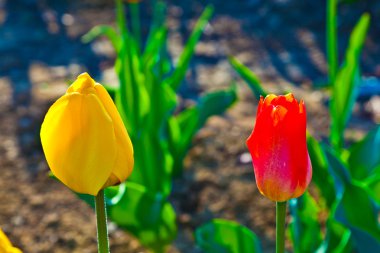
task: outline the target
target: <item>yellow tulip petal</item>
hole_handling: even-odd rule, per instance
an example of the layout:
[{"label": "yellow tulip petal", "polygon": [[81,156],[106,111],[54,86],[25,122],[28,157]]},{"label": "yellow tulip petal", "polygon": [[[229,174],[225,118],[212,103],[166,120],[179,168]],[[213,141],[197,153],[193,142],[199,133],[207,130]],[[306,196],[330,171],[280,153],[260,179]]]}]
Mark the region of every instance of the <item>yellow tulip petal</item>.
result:
[{"label": "yellow tulip petal", "polygon": [[113,170],[114,175],[118,177],[121,182],[127,179],[132,172],[134,163],[133,152],[133,147],[129,136],[122,120],[113,101],[103,86],[99,84],[95,84],[95,89],[99,98],[102,102],[105,108],[113,121],[116,139],[117,145],[117,154],[116,159],[115,166]]},{"label": "yellow tulip petal", "polygon": [[55,102],[46,115],[41,128],[41,140],[47,161],[54,175],[66,185],[76,192],[97,195],[98,192],[107,181],[112,171],[115,161],[117,151],[115,134],[112,121],[99,99],[95,94],[81,94],[74,92],[62,97]]},{"label": "yellow tulip petal", "polygon": [[108,181],[104,184],[102,188],[104,188],[102,189],[106,188],[110,186],[114,186],[117,185],[121,183],[120,179],[112,173],[111,174],[107,180]]},{"label": "yellow tulip petal", "polygon": [[12,244],[11,243],[3,231],[0,228],[0,249],[4,249],[2,248],[5,247],[3,248],[8,247]]},{"label": "yellow tulip petal", "polygon": [[2,230],[1,228],[0,231],[0,252],[3,253],[22,253],[22,251],[15,247],[13,247],[11,243],[5,234]]},{"label": "yellow tulip petal", "polygon": [[76,92],[83,94],[87,94],[95,90],[93,90],[95,83],[95,82],[87,72],[83,72],[85,73],[80,74],[77,78],[70,86],[67,90],[67,93],[71,93]]}]

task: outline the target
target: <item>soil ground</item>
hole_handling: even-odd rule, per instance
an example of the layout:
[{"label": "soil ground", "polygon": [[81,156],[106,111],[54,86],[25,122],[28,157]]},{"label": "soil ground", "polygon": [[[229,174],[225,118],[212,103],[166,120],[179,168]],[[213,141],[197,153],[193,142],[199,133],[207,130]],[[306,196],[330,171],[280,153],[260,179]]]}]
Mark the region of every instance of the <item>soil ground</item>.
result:
[{"label": "soil ground", "polygon": [[[237,79],[239,84],[239,101],[223,116],[211,118],[203,129],[197,135],[185,163],[184,177],[174,180],[172,200],[178,214],[179,235],[168,252],[200,253],[194,244],[192,234],[195,228],[213,218],[224,218],[238,221],[256,232],[260,237],[264,252],[274,252],[275,216],[274,204],[260,195],[255,185],[253,172],[245,144],[253,125],[257,102],[243,82],[239,80],[225,57],[230,54],[237,57],[255,71],[267,89],[274,92],[292,90],[296,96],[305,100],[308,111],[308,130],[315,136],[323,140],[328,134],[329,122],[327,105],[328,93],[311,86],[326,82],[325,35],[325,4],[318,1],[274,0],[204,1],[169,1],[170,51],[174,58],[178,57],[184,42],[206,2],[215,5],[215,14],[198,46],[182,91],[183,96],[226,87]],[[97,24],[112,24],[114,19],[113,1],[29,0],[12,1],[0,0],[0,34],[3,39],[0,43],[0,91],[0,226],[9,236],[12,242],[26,252],[36,253],[51,252],[96,252],[95,216],[89,207],[61,184],[47,177],[48,169],[40,146],[38,132],[44,115],[51,103],[65,91],[67,82],[83,71],[88,71],[98,80],[113,82],[115,78],[112,70],[114,55],[108,43],[103,39],[89,45],[81,43],[80,36]],[[380,77],[380,21],[380,4],[370,0],[342,5],[339,10],[339,50],[341,58],[346,47],[349,33],[362,12],[369,11],[373,20],[362,58],[363,75]],[[358,106],[346,135],[349,140],[359,138],[379,120],[379,98],[375,96],[369,100],[366,96]],[[133,238],[110,224],[111,252],[146,252]],[[142,6],[143,30],[148,28],[151,7],[145,1]]]}]

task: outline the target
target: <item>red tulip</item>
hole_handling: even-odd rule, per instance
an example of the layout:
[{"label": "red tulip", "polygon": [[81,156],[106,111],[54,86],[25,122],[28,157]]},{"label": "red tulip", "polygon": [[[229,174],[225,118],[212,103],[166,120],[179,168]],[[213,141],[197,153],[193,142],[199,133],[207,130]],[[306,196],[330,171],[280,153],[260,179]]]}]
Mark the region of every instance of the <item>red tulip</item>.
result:
[{"label": "red tulip", "polygon": [[265,97],[261,97],[258,108],[255,128],[247,140],[247,145],[252,157],[257,186],[260,192],[265,196],[274,201],[281,202],[301,196],[305,191],[312,177],[312,169],[306,142],[306,111],[304,103],[302,100],[299,104],[292,94],[283,95],[277,96],[272,94]]}]

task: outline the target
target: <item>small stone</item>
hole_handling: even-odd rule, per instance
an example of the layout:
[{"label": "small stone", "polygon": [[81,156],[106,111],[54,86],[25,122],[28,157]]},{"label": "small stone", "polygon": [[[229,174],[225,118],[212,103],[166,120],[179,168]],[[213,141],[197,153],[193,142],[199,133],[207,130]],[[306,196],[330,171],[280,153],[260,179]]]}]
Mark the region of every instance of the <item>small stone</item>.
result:
[{"label": "small stone", "polygon": [[189,224],[191,221],[191,216],[188,214],[181,214],[181,216],[180,214],[178,218],[179,222],[179,223],[184,224]]},{"label": "small stone", "polygon": [[252,158],[249,152],[244,152],[246,153],[241,154],[239,158],[239,162],[242,164],[248,164],[252,162]]},{"label": "small stone", "polygon": [[109,222],[107,226],[108,230],[109,233],[111,234],[117,231],[117,225],[114,223],[113,222]]},{"label": "small stone", "polygon": [[75,23],[75,19],[74,18],[71,14],[65,13],[64,15],[63,13],[61,20],[62,24],[64,24],[66,26],[70,26],[74,24]]},{"label": "small stone", "polygon": [[365,109],[371,113],[373,118],[375,122],[379,123],[380,121],[380,96],[373,96],[367,103],[365,106]]},{"label": "small stone", "polygon": [[20,226],[24,224],[24,218],[21,216],[17,216],[13,218],[12,217],[11,223],[15,226]]},{"label": "small stone", "polygon": [[43,197],[39,195],[34,195],[36,196],[32,196],[30,200],[30,204],[35,207],[38,207],[43,205],[44,203],[44,199]]}]

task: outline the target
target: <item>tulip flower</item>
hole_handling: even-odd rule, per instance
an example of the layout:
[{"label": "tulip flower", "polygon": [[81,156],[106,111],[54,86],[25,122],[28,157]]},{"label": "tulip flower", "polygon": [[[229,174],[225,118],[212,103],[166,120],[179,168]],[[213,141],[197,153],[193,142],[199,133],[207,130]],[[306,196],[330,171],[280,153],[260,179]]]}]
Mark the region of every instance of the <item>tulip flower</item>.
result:
[{"label": "tulip flower", "polygon": [[22,253],[22,251],[15,247],[13,247],[11,243],[5,234],[2,230],[1,228],[0,231],[0,252],[3,253]]},{"label": "tulip flower", "polygon": [[119,184],[131,174],[134,164],[132,143],[120,116],[113,101],[103,86],[92,79],[87,73],[82,73],[68,89],[66,93],[53,104],[46,115],[41,128],[41,136],[42,146],[49,166],[54,176],[71,189],[79,193],[90,194],[96,196],[98,192],[106,187]]},{"label": "tulip flower", "polygon": [[296,198],[303,194],[310,182],[312,175],[312,169],[306,142],[306,110],[303,100],[298,105],[298,102],[291,93],[284,96],[267,95],[264,100],[261,96],[257,112],[256,124],[252,133],[247,140],[247,145],[251,154],[257,186],[259,190],[263,195],[276,202],[283,202],[292,198]]}]

